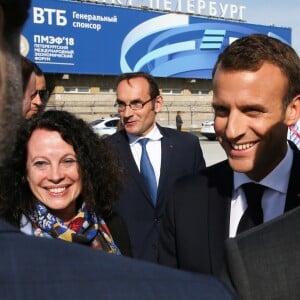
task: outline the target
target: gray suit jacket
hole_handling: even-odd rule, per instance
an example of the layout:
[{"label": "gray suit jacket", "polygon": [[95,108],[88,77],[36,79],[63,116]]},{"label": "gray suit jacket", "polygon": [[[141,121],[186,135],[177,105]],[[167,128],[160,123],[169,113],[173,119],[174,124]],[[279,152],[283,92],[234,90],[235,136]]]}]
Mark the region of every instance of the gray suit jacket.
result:
[{"label": "gray suit jacket", "polygon": [[[297,208],[273,220],[241,234],[234,238],[228,239],[225,244],[225,251],[226,263],[223,271],[222,278],[236,290],[240,300],[261,300],[278,299],[296,300],[300,299],[300,208]],[[300,198],[299,192],[297,197]]]}]

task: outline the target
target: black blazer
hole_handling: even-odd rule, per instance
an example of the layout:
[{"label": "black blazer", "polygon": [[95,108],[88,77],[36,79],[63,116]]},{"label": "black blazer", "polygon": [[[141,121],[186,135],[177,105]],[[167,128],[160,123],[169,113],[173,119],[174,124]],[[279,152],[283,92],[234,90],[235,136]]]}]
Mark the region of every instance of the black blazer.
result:
[{"label": "black blazer", "polygon": [[116,153],[123,163],[125,171],[125,185],[119,196],[117,207],[117,213],[126,221],[130,237],[133,255],[134,257],[156,262],[158,253],[158,240],[160,224],[164,212],[166,201],[170,192],[171,185],[180,177],[189,174],[194,174],[205,167],[203,155],[199,143],[199,139],[194,135],[159,126],[158,128],[163,136],[161,143],[161,163],[160,178],[158,186],[157,199],[157,206],[154,208],[142,177],[140,174],[131,152],[127,135],[124,130],[119,132],[108,138]]},{"label": "black blazer", "polygon": [[[159,260],[160,263],[169,266],[203,273],[219,275],[224,258],[224,242],[229,236],[230,205],[232,196],[233,184],[233,173],[227,160],[210,167],[195,176],[189,176],[179,180],[175,185],[163,222],[160,239]],[[300,150],[293,149],[294,155],[285,208],[285,212],[300,205],[299,195],[300,191]]]},{"label": "black blazer", "polygon": [[212,277],[197,275],[171,269],[121,256],[110,254],[77,244],[55,239],[39,238],[23,234],[0,219],[0,243],[1,247],[0,264],[0,281],[1,299],[10,300],[25,300],[38,299],[42,296],[43,300],[58,299],[70,299],[75,300],[90,299],[98,295],[104,299],[110,299],[119,300],[123,299],[136,300],[142,299],[155,300],[173,299],[178,300],[192,299],[205,300],[231,300],[235,299],[224,283]]}]

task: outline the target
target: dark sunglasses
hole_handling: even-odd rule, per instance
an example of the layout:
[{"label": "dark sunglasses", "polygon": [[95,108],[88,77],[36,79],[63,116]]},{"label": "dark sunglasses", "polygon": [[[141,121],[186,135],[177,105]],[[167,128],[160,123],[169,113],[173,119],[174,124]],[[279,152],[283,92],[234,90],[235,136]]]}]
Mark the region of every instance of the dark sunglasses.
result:
[{"label": "dark sunglasses", "polygon": [[36,90],[31,96],[31,100],[33,100],[37,95],[38,94],[42,101],[43,102],[44,102],[48,101],[49,95],[49,91],[45,89],[46,90]]}]

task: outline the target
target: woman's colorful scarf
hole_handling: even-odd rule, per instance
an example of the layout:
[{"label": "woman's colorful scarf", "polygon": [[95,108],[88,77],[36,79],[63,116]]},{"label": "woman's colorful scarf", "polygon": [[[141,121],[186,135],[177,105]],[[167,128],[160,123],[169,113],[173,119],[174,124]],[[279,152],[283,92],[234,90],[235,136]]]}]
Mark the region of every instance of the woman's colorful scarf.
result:
[{"label": "woman's colorful scarf", "polygon": [[35,236],[43,236],[48,235],[54,238],[58,238],[66,241],[84,244],[96,249],[100,249],[110,253],[121,254],[120,251],[114,242],[109,229],[103,219],[99,217],[87,210],[85,204],[83,204],[78,213],[66,226],[63,221],[51,214],[43,204],[39,202],[35,206],[34,212],[28,216],[33,226]]}]

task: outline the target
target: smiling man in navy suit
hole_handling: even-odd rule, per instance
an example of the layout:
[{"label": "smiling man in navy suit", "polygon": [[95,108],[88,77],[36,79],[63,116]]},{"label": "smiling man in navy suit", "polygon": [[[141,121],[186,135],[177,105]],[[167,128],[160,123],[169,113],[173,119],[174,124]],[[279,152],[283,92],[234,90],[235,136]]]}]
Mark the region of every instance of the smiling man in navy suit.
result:
[{"label": "smiling man in navy suit", "polygon": [[[225,240],[229,237],[233,237],[251,227],[268,221],[300,205],[300,152],[294,144],[289,144],[286,139],[288,127],[296,122],[300,116],[300,59],[291,47],[277,39],[262,34],[255,34],[240,38],[227,47],[219,57],[213,72],[213,106],[215,114],[214,126],[217,138],[226,152],[228,159],[210,167],[195,176],[187,177],[177,182],[172,193],[162,228],[160,254],[159,260],[162,264],[188,270],[218,275],[224,261],[224,250]],[[249,182],[252,186],[250,191],[261,192],[254,197],[248,193]]]},{"label": "smiling man in navy suit", "polygon": [[[109,138],[118,156],[124,164],[125,174],[124,187],[119,196],[118,206],[117,210],[127,223],[132,245],[133,257],[156,262],[158,255],[158,239],[161,221],[171,186],[179,177],[190,174],[194,174],[205,167],[205,163],[200,146],[198,138],[194,135],[159,126],[156,122],[156,114],[162,110],[163,100],[155,80],[149,73],[123,73],[117,80],[117,97],[116,104],[124,129],[118,132]],[[152,166],[155,178],[155,200],[151,195],[143,178],[143,173],[141,165],[142,148],[139,142],[143,139],[148,139],[146,149]]]}]

